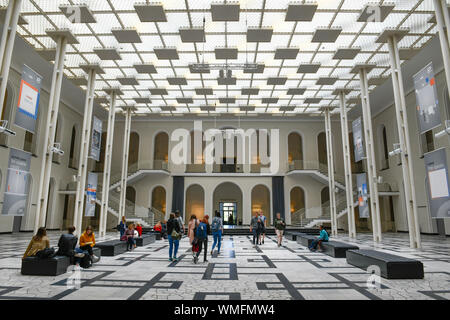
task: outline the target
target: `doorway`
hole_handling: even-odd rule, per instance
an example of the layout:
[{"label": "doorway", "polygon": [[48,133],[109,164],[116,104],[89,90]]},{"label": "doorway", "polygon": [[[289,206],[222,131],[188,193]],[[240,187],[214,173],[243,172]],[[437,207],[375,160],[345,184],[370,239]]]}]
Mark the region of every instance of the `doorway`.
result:
[{"label": "doorway", "polygon": [[220,213],[225,225],[237,225],[237,202],[221,202],[219,203],[220,207]]}]

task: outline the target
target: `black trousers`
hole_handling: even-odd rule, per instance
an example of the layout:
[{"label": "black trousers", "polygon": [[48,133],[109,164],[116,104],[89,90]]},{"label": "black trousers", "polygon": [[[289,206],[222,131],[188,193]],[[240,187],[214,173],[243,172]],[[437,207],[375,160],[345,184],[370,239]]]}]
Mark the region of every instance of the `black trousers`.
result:
[{"label": "black trousers", "polygon": [[199,257],[202,250],[204,251],[204,261],[208,260],[207,259],[207,254],[208,240],[207,238],[203,240],[199,240],[198,243],[199,247],[199,251],[197,253],[197,257]]},{"label": "black trousers", "polygon": [[91,246],[90,245],[87,245],[80,247],[81,250],[88,251],[89,255],[92,256],[93,256],[93,251]]}]

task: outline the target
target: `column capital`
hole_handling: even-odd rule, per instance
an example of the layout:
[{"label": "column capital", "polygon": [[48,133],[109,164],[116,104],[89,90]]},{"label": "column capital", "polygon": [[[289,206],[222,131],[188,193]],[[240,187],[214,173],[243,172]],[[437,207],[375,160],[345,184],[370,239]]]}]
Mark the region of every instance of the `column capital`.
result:
[{"label": "column capital", "polygon": [[48,29],[46,30],[46,34],[56,42],[58,42],[58,38],[62,38],[66,39],[68,45],[69,44],[79,44],[79,42],[70,29],[62,28],[64,29]]},{"label": "column capital", "polygon": [[394,35],[398,42],[399,41],[407,34],[410,32],[410,29],[405,27],[402,27],[398,28],[385,28],[381,33],[375,42],[378,43],[387,43],[389,38],[394,37]]},{"label": "column capital", "polygon": [[107,94],[109,95],[116,94],[116,96],[120,96],[124,94],[122,90],[118,87],[110,87],[108,88],[104,88],[103,91]]},{"label": "column capital", "polygon": [[85,73],[89,74],[90,71],[95,71],[96,74],[105,74],[105,72],[101,66],[97,63],[98,64],[80,64],[79,66]]},{"label": "column capital", "polygon": [[128,111],[132,112],[133,111],[137,111],[137,110],[136,106],[132,105],[128,106],[121,106],[121,107],[124,112],[128,112]]},{"label": "column capital", "polygon": [[353,91],[355,89],[349,88],[335,88],[333,92],[332,91],[332,95],[339,96],[342,92],[345,95],[347,95]]},{"label": "column capital", "polygon": [[319,110],[323,112],[330,112],[334,110],[335,109],[337,108],[334,106],[322,106],[324,107],[320,107]]},{"label": "column capital", "polygon": [[369,63],[365,64],[355,64],[351,70],[350,73],[358,74],[361,70],[366,70],[367,74],[368,73],[376,67],[376,64],[372,63]]}]

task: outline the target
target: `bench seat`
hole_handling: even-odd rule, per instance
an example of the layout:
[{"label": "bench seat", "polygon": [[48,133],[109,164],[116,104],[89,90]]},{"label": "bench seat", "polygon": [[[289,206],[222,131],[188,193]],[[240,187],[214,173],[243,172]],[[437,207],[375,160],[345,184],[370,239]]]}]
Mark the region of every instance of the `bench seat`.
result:
[{"label": "bench seat", "polygon": [[31,256],[26,258],[22,260],[21,271],[21,275],[29,275],[52,276],[57,276],[63,274],[67,272],[67,268],[71,265],[70,258],[66,256],[55,256],[51,258],[41,259],[35,256]]},{"label": "bench seat", "polygon": [[297,236],[301,235],[301,233],[297,231],[285,231],[285,233],[284,233],[286,238],[292,241],[296,241],[297,240]]},{"label": "bench seat", "polygon": [[136,238],[136,245],[139,246],[145,246],[149,244],[154,243],[156,239],[156,234],[152,233],[148,233],[146,234],[142,234],[142,236],[138,238]]},{"label": "bench seat", "polygon": [[302,245],[308,247],[311,245],[312,241],[316,239],[316,236],[304,233],[299,233],[301,234],[297,235],[297,243]]},{"label": "bench seat", "polygon": [[94,248],[100,248],[101,250],[101,254],[104,256],[113,256],[121,254],[127,251],[127,242],[125,241],[115,240],[111,240],[109,241],[101,242],[96,244]]},{"label": "bench seat", "polygon": [[365,249],[363,250],[348,250],[346,253],[347,263],[365,270],[370,266],[375,265],[379,267],[383,278],[390,279],[424,279],[424,270],[422,262],[416,260],[378,251]]},{"label": "bench seat", "polygon": [[324,253],[330,256],[337,258],[346,258],[346,251],[349,250],[358,250],[359,248],[357,246],[337,241],[329,241],[327,242],[321,242],[320,246]]}]

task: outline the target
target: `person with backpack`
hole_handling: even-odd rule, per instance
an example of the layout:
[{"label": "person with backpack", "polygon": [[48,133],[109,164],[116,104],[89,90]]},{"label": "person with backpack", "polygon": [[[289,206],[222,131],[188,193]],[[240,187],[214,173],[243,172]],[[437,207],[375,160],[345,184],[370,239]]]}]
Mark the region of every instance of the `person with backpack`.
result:
[{"label": "person with backpack", "polygon": [[181,234],[183,236],[185,232],[184,228],[184,224],[183,219],[181,216],[181,214],[179,210],[178,209],[175,213],[175,216],[180,226]]},{"label": "person with backpack", "polygon": [[214,249],[217,243],[217,252],[218,256],[220,253],[221,243],[221,239],[223,231],[223,221],[221,217],[221,215],[219,211],[215,211],[215,216],[212,221],[211,225],[211,229],[213,237],[213,243],[211,251],[211,256],[213,256]]},{"label": "person with backpack", "polygon": [[277,213],[274,222],[275,229],[277,237],[278,243],[278,247],[280,247],[282,242],[283,234],[286,227],[285,219],[281,218],[281,213]]},{"label": "person with backpack", "polygon": [[89,225],[86,229],[84,233],[80,236],[79,245],[80,243],[80,249],[87,252],[91,258],[92,262],[100,260],[99,259],[99,258],[93,254],[93,250],[92,249],[95,245],[95,234],[94,234],[91,226]]},{"label": "person with backpack", "polygon": [[195,237],[194,242],[193,240],[194,245],[198,245],[198,251],[195,253],[194,258],[195,265],[198,261],[199,256],[203,248],[205,253],[204,256],[204,262],[207,262],[207,239],[208,229],[207,220],[205,217],[203,220],[198,223],[198,225],[195,230]]},{"label": "person with backpack", "polygon": [[174,213],[171,213],[170,216],[169,220],[167,222],[167,226],[169,245],[169,261],[178,261],[177,256],[178,249],[179,245],[179,241],[181,238],[181,229],[178,221],[176,218]]},{"label": "person with backpack", "polygon": [[40,254],[37,254],[42,252],[46,249],[50,249],[50,242],[48,236],[47,238],[46,228],[42,227],[40,227],[37,232],[36,234],[31,240],[24,254],[23,259],[24,259],[31,256],[40,256]]}]

